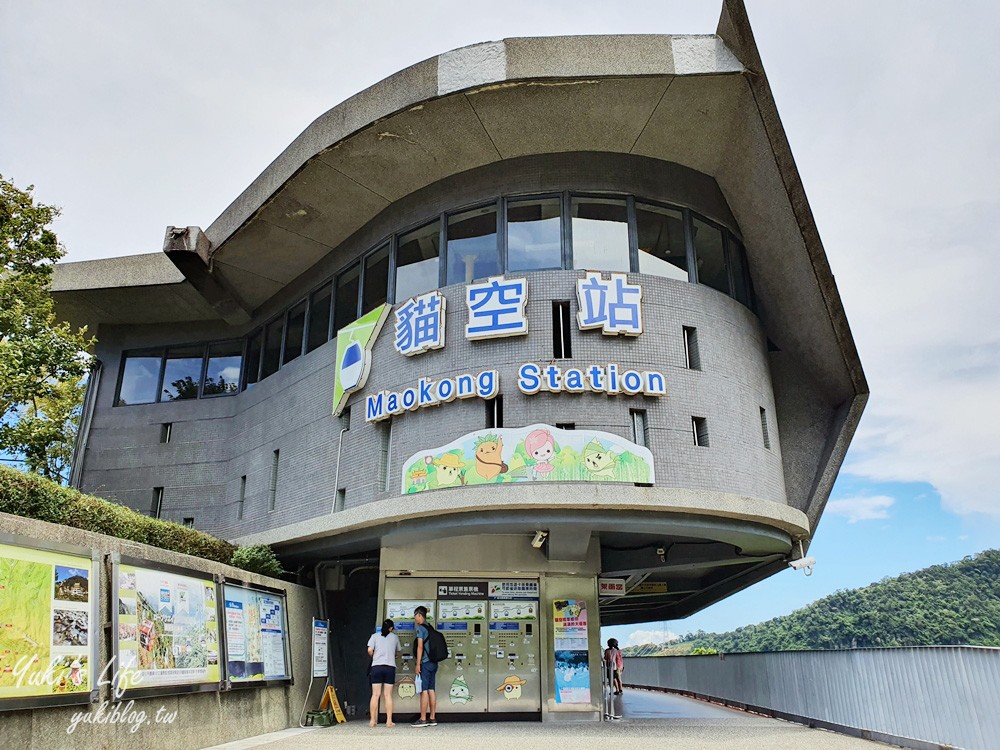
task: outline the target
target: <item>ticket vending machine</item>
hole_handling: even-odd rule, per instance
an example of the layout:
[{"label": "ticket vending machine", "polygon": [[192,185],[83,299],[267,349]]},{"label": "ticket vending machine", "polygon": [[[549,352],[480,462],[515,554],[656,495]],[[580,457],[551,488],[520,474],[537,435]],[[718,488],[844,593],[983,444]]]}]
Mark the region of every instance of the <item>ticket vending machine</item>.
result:
[{"label": "ticket vending machine", "polygon": [[488,658],[487,613],[487,600],[439,600],[437,628],[444,637],[448,646],[449,658],[439,663],[437,679],[438,713],[483,713],[487,711],[489,690],[487,668]]},{"label": "ticket vending machine", "polygon": [[539,601],[535,600],[494,600],[489,602],[489,634],[488,677],[489,691],[488,706],[489,712],[541,712],[541,662],[539,644]]},{"label": "ticket vending machine", "polygon": [[401,651],[396,677],[394,700],[394,709],[401,713],[419,710],[419,701],[416,688],[414,650],[415,630],[414,609],[421,605],[428,609],[428,619],[433,626],[435,622],[435,601],[429,600],[385,600],[385,617],[394,620],[396,634],[400,641]]}]

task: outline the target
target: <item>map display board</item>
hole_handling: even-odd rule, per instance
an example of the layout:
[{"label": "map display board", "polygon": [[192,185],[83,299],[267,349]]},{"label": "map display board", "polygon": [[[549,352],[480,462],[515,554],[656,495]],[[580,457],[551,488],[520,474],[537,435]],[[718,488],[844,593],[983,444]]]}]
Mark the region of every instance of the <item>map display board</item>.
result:
[{"label": "map display board", "polygon": [[212,580],[122,563],[117,566],[117,616],[116,651],[120,672],[126,689],[136,689],[214,683],[220,682],[219,632],[216,583]]},{"label": "map display board", "polygon": [[93,648],[97,627],[93,621],[97,592],[91,589],[95,580],[92,558],[10,544],[0,544],[0,705],[6,699],[76,695],[82,700],[88,700],[93,683]]},{"label": "map display board", "polygon": [[234,585],[226,583],[223,588],[224,599],[227,670],[231,682],[262,682],[272,680],[291,679],[288,655],[286,600],[283,594]]}]

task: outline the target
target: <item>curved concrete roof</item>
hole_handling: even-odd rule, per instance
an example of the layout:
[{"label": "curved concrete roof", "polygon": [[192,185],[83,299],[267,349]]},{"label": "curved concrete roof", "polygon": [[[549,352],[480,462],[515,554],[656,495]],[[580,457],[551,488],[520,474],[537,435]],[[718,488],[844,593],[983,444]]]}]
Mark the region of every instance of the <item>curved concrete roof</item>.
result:
[{"label": "curved concrete roof", "polygon": [[[527,155],[575,152],[634,154],[679,164],[715,178],[743,234],[766,335],[795,361],[774,377],[798,383],[800,369],[816,385],[808,405],[779,405],[805,422],[829,426],[817,431],[820,473],[806,492],[821,501],[808,504],[809,525],[816,523],[867,398],[868,387],[829,264],[785,136],[741,0],[724,0],[717,34],[696,36],[643,35],[505,39],[453,50],[404,69],[329,110],[303,131],[201,235],[183,237],[168,230],[170,256],[186,280],[167,274],[161,260],[117,259],[146,269],[148,276],[116,278],[103,272],[105,261],[57,266],[54,287],[60,311],[75,322],[126,323],[222,318],[243,327],[254,312],[397,200],[438,181],[485,165]],[[179,253],[170,237],[183,239]]]}]

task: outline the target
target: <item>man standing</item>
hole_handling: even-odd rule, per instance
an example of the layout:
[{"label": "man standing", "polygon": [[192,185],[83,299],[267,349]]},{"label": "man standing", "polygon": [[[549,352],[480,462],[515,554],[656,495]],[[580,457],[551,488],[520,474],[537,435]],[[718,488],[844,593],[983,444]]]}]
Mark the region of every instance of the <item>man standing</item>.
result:
[{"label": "man standing", "polygon": [[429,633],[426,617],[428,612],[427,607],[419,606],[414,610],[414,617],[416,625],[416,674],[420,679],[421,683],[420,702],[420,718],[411,725],[417,727],[437,726],[436,715],[436,676],[438,664],[430,660],[427,648]]}]

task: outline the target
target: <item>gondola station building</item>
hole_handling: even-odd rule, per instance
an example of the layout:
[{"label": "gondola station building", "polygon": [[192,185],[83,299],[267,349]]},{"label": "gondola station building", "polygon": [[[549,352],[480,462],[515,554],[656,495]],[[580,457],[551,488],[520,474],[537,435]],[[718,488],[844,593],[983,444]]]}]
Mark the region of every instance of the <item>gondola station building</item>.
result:
[{"label": "gondola station building", "polygon": [[[437,677],[440,712],[560,720],[598,717],[600,710],[600,626],[682,618],[784,569],[805,554],[864,406],[868,389],[848,324],[741,2],[726,0],[716,34],[517,38],[459,48],[406,68],[329,110],[305,129],[209,227],[168,226],[162,253],[58,265],[53,285],[60,315],[99,338],[73,468],[72,485],[151,515],[184,523],[242,544],[267,543],[317,596],[317,610],[331,621],[331,668],[339,694],[352,704],[365,702],[364,645],[377,622],[392,616],[405,645],[413,636],[413,609],[424,604],[452,651]],[[397,710],[416,705],[413,664],[407,645],[396,677]]]}]

